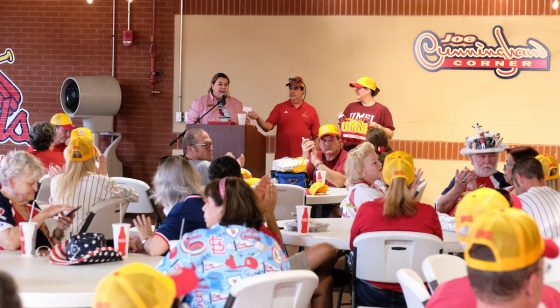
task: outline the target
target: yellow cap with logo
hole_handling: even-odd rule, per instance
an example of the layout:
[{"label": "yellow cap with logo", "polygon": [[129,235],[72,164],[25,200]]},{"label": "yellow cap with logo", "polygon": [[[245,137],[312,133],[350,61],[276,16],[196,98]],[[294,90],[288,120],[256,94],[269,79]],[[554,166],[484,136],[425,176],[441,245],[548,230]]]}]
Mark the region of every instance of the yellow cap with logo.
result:
[{"label": "yellow cap with logo", "polygon": [[326,135],[336,136],[340,136],[340,132],[339,131],[338,126],[337,126],[333,124],[324,124],[326,125],[322,125],[319,129],[319,138],[320,138]]},{"label": "yellow cap with logo", "polygon": [[385,158],[382,172],[385,183],[389,184],[396,178],[404,178],[409,186],[414,181],[415,175],[415,170],[413,160],[411,155],[403,151],[396,151],[391,153]]},{"label": "yellow cap with logo", "polygon": [[371,90],[375,90],[377,89],[376,82],[373,78],[365,76],[361,77],[354,83],[349,83],[349,86],[355,88],[367,88]]},{"label": "yellow cap with logo", "polygon": [[95,148],[91,131],[88,128],[80,127],[72,130],[70,140],[68,146],[66,147],[67,155],[66,157],[72,161],[80,162],[89,160],[95,156],[96,149]]},{"label": "yellow cap with logo", "polygon": [[535,157],[541,164],[543,169],[545,180],[551,180],[558,179],[559,175],[558,170],[558,161],[553,156],[545,154],[539,154],[539,155]]},{"label": "yellow cap with logo", "polygon": [[63,113],[55,113],[51,118],[50,123],[56,126],[61,126],[65,128],[66,130],[70,130],[74,129],[74,127],[71,119],[67,114]]}]

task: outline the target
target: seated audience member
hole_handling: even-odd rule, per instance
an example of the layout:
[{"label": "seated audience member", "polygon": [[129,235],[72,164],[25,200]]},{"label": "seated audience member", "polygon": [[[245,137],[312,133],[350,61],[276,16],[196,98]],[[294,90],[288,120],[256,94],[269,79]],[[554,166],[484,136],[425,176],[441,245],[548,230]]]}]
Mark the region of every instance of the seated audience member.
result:
[{"label": "seated audience member", "polygon": [[543,167],[544,176],[546,185],[557,191],[560,191],[559,167],[558,161],[553,156],[545,154],[541,154],[535,157],[538,159]]},{"label": "seated audience member", "polygon": [[[200,174],[202,179],[202,184],[204,185],[209,184],[210,180],[208,173],[208,169],[213,158],[213,142],[212,140],[206,131],[200,128],[194,128],[187,131],[182,141],[183,153]],[[244,155],[242,153],[237,160],[240,165],[243,166],[245,161]]]},{"label": "seated audience member", "polygon": [[[534,221],[523,211],[513,208],[508,208],[504,201],[497,199],[486,204],[488,209],[474,214],[466,240],[465,258],[468,270],[468,276],[451,280],[439,286],[427,304],[426,308],[437,307],[535,307],[542,300],[546,307],[560,307],[560,295],[555,289],[543,284],[543,267],[542,256],[555,257],[558,253],[558,248],[554,242],[542,238]],[[501,205],[502,209],[495,209],[496,205]]]},{"label": "seated audience member", "polygon": [[[76,212],[76,217],[72,224],[71,232],[76,235],[80,230],[92,207],[99,202],[110,199],[117,196],[124,197],[129,201],[136,201],[138,197],[136,193],[130,188],[116,184],[112,179],[107,176],[106,165],[106,161],[103,156],[99,154],[98,149],[94,146],[92,135],[89,129],[81,127],[73,130],[71,136],[70,141],[65,153],[67,160],[65,167],[64,172],[53,177],[51,181],[51,203],[58,204],[67,204],[75,206],[81,206]],[[99,167],[95,167],[97,162],[99,162]]]},{"label": "seated audience member", "polygon": [[99,281],[93,300],[92,307],[99,308],[136,308],[143,307],[166,308],[178,308],[182,307],[179,298],[196,286],[198,279],[192,269],[180,269],[183,271],[176,276],[164,275],[147,264],[135,262],[124,265]]},{"label": "seated audience member", "polygon": [[374,183],[381,178],[382,164],[379,160],[373,145],[367,141],[359,145],[349,152],[345,165],[346,185],[349,190],[348,196],[340,203],[341,215],[344,218],[354,218],[360,206],[365,202],[371,201],[383,197],[383,190]]},{"label": "seated audience member", "polygon": [[466,167],[462,170],[456,170],[455,176],[436,202],[436,207],[437,211],[454,216],[456,205],[465,194],[480,187],[499,188],[504,188],[509,186],[501,172],[497,171],[498,153],[504,151],[507,146],[502,143],[502,139],[498,133],[496,134],[482,131],[482,127],[477,124],[477,129],[479,135],[466,138],[466,142],[464,148],[459,152],[464,156],[469,156],[475,170],[470,170]]},{"label": "seated audience member", "polygon": [[[350,249],[353,250],[353,241],[359,234],[375,231],[409,231],[427,233],[443,238],[442,231],[436,212],[432,206],[415,201],[414,194],[419,181],[415,174],[415,170],[412,157],[407,153],[400,151],[395,151],[387,156],[382,171],[383,177],[388,186],[385,196],[376,200],[363,203],[357,213],[351,229],[350,240]],[[358,280],[356,286],[357,305],[386,307],[388,306],[403,307],[407,306],[399,283],[388,283]]]},{"label": "seated audience member", "polygon": [[64,211],[70,211],[73,207],[66,205],[52,205],[42,212],[36,204],[28,204],[33,200],[38,189],[38,180],[45,172],[41,162],[34,156],[24,151],[11,151],[5,156],[0,163],[0,183],[2,187],[0,191],[0,250],[15,250],[20,248],[20,223],[29,221],[36,222],[38,226],[36,238],[36,247],[44,246],[51,247],[56,244],[62,239],[64,232],[72,223],[72,217],[67,217],[61,214],[57,219],[57,225],[52,234],[50,232],[44,223],[47,219],[56,215]]},{"label": "seated audience member", "polygon": [[23,307],[21,300],[19,297],[17,285],[15,281],[12,276],[5,272],[0,271],[0,307],[13,308],[19,308]]},{"label": "seated audience member", "polygon": [[346,179],[344,167],[348,153],[342,149],[342,145],[340,139],[340,133],[338,127],[332,124],[325,124],[319,128],[319,146],[321,151],[317,151],[314,141],[309,139],[302,139],[302,147],[303,157],[309,160],[306,173],[308,178],[315,182],[315,171],[326,171],[326,184],[330,186],[340,187],[344,187]]},{"label": "seated audience member", "polygon": [[[319,276],[319,284],[313,295],[311,307],[332,307],[332,298],[333,280],[331,273],[333,266],[336,261],[337,251],[332,245],[325,243],[312,246],[301,252],[296,253],[288,258],[291,269],[301,269],[312,270]],[[259,202],[258,204],[266,223],[259,230],[275,238],[279,244],[282,244],[282,237],[276,222],[276,218],[274,214],[276,203],[276,187],[271,183],[270,176],[265,175],[255,187],[255,193]],[[220,179],[228,176],[241,178],[241,170],[237,162],[234,158],[227,156],[223,156],[213,161],[209,169],[211,179]]]},{"label": "seated audience member", "polygon": [[390,153],[394,151],[389,145],[389,140],[386,135],[384,130],[380,128],[376,128],[372,127],[368,131],[366,138],[367,141],[374,145],[375,150],[378,155],[381,162],[383,162],[384,158]]},{"label": "seated audience member", "polygon": [[[154,192],[152,196],[156,203],[163,205],[166,218],[156,230],[152,232],[152,225],[150,217],[144,215],[138,216],[134,219],[134,224],[138,230],[139,238],[131,239],[134,243],[134,250],[138,252],[144,250],[151,255],[161,255],[169,250],[169,241],[181,239],[182,234],[201,228],[206,228],[202,209],[204,202],[201,195],[203,191],[199,175],[186,158],[179,156],[170,156],[163,161],[158,168],[153,180]],[[138,247],[138,240],[141,240],[141,247]]]},{"label": "seated audience member", "polygon": [[548,187],[545,183],[542,165],[536,158],[527,158],[516,162],[513,168],[513,181],[524,211],[528,213],[536,222],[543,236],[549,238],[558,238],[560,235],[560,192]]},{"label": "seated audience member", "polygon": [[262,214],[257,205],[258,201],[254,192],[240,177],[228,177],[210,182],[205,189],[204,218],[208,229],[199,229],[183,235],[180,245],[188,245],[188,250],[173,248],[155,268],[165,273],[172,273],[177,266],[195,269],[200,282],[195,290],[186,296],[186,302],[192,307],[223,307],[227,299],[231,286],[236,282],[248,277],[272,271],[281,271],[290,269],[287,258],[279,244],[271,237],[257,230],[263,225]]},{"label": "seated audience member", "polygon": [[[503,194],[497,190],[486,188],[479,188],[477,190],[467,193],[457,206],[456,214],[455,227],[456,235],[462,247],[465,249],[470,228],[477,218],[488,211],[493,212],[509,208],[510,204]],[[468,276],[462,277],[450,280],[438,286],[426,306],[427,308],[436,307],[476,307],[476,302],[474,294],[469,284]],[[465,295],[466,300],[462,298]]]},{"label": "seated audience member", "polygon": [[529,146],[516,146],[518,147],[509,148],[505,150],[507,154],[506,161],[504,165],[504,177],[507,183],[508,183],[512,186],[505,188],[509,191],[514,191],[514,188],[512,176],[512,170],[516,162],[522,159],[527,158],[531,158],[536,157],[539,153],[533,148]]},{"label": "seated audience member", "polygon": [[64,156],[62,152],[53,150],[55,132],[56,128],[51,124],[47,122],[38,122],[33,124],[29,133],[31,148],[29,152],[40,160],[45,168],[49,168],[51,164],[63,167],[65,164]]},{"label": "seated audience member", "polygon": [[64,113],[56,113],[50,118],[50,123],[56,127],[56,134],[55,132],[53,151],[64,152],[65,149],[69,141],[71,131],[75,128],[70,117]]}]

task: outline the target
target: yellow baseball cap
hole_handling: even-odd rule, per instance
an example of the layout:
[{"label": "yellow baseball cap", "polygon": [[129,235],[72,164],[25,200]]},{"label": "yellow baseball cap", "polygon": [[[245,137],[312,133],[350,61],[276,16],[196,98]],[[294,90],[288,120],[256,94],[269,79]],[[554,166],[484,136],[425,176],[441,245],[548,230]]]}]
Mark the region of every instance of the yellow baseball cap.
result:
[{"label": "yellow baseball cap", "polygon": [[395,151],[386,156],[383,166],[383,170],[382,172],[385,183],[389,184],[396,178],[400,177],[405,179],[408,185],[412,184],[414,180],[415,176],[415,170],[412,156],[404,151]]},{"label": "yellow baseball cap", "polygon": [[312,184],[309,189],[309,193],[312,195],[316,195],[318,193],[326,193],[328,190],[328,186],[325,184],[321,182],[316,182]]},{"label": "yellow baseball cap", "polygon": [[64,113],[55,113],[51,118],[50,123],[56,126],[61,126],[65,128],[67,130],[71,130],[75,128],[73,125],[71,118],[66,114]]},{"label": "yellow baseball cap", "polygon": [[81,161],[86,161],[94,157],[96,151],[93,140],[92,135],[90,130],[86,128],[80,127],[72,130],[70,140],[68,145],[66,148],[68,160],[80,162]]},{"label": "yellow baseball cap", "polygon": [[361,77],[354,83],[349,83],[349,86],[355,88],[367,88],[371,90],[375,90],[377,89],[376,82],[373,78],[365,76]]},{"label": "yellow baseball cap", "polygon": [[558,162],[553,156],[545,154],[539,154],[539,155],[535,157],[541,164],[542,165],[545,178],[545,180],[551,180],[558,179],[559,175],[558,170]]},{"label": "yellow baseball cap", "polygon": [[[518,270],[526,267],[535,263],[543,256],[550,258],[554,258],[558,256],[558,247],[553,241],[542,238],[536,223],[529,215],[522,210],[514,208],[508,208],[503,210],[493,211],[488,211],[478,216],[470,229],[467,241],[467,248],[465,251],[465,260],[468,267],[478,270],[496,272],[504,272]],[[476,245],[485,246],[492,254],[492,260],[484,260],[472,255],[471,249]]]},{"label": "yellow baseball cap", "polygon": [[324,124],[326,125],[322,125],[319,129],[319,138],[320,138],[326,135],[339,136],[341,135],[337,126],[332,124]]},{"label": "yellow baseball cap", "polygon": [[476,218],[483,213],[490,210],[505,209],[510,207],[509,203],[503,195],[494,189],[486,188],[480,188],[465,195],[458,204],[456,209],[455,216],[456,235],[459,240],[466,243],[469,230]]}]

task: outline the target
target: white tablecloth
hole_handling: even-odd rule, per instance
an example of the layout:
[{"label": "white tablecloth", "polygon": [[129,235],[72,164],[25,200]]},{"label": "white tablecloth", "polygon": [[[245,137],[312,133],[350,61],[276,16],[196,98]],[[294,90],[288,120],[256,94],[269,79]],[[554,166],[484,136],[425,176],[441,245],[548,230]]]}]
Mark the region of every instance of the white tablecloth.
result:
[{"label": "white tablecloth", "polygon": [[163,257],[154,257],[142,254],[131,254],[123,261],[86,265],[65,266],[52,264],[48,261],[48,257],[23,257],[19,251],[0,251],[0,269],[10,274],[15,278],[24,307],[91,307],[96,287],[100,279],[116,269],[130,262],[142,262],[155,266]]}]

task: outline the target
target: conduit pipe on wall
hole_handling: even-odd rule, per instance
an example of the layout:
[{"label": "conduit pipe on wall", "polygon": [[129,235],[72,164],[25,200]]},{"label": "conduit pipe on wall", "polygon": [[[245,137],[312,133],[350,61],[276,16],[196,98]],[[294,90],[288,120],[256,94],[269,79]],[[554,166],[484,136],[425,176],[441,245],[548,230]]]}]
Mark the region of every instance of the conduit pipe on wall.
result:
[{"label": "conduit pipe on wall", "polygon": [[152,94],[158,94],[161,92],[155,90],[156,78],[159,74],[156,70],[156,54],[155,33],[156,11],[156,0],[152,0],[152,31],[151,35],[150,54],[150,63],[151,73],[150,77],[151,91]]},{"label": "conduit pipe on wall", "polygon": [[180,0],[180,20],[179,39],[178,72],[178,105],[176,110],[182,113],[183,113],[182,104],[182,60],[183,38],[183,10],[184,0]]},{"label": "conduit pipe on wall", "polygon": [[116,3],[115,1],[117,0],[113,0],[112,17],[112,75],[114,78],[115,74],[115,35],[116,37],[115,30]]}]

